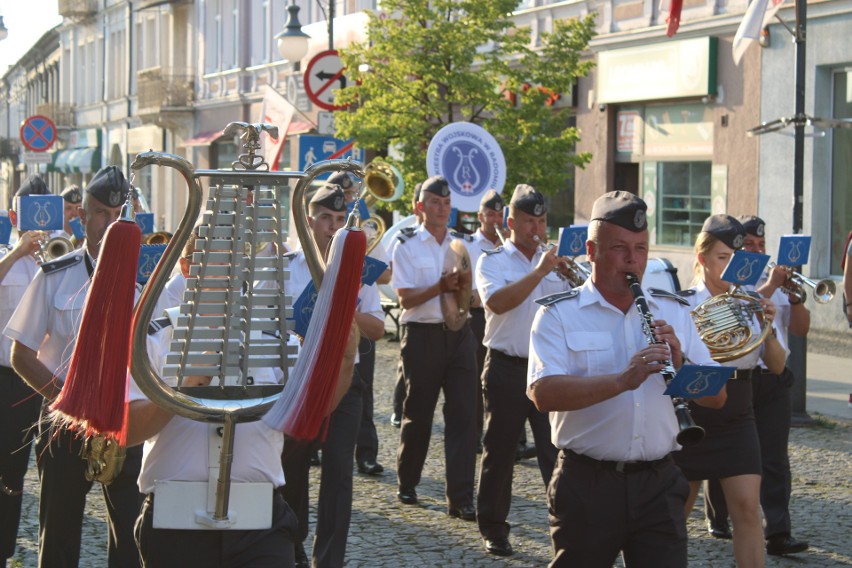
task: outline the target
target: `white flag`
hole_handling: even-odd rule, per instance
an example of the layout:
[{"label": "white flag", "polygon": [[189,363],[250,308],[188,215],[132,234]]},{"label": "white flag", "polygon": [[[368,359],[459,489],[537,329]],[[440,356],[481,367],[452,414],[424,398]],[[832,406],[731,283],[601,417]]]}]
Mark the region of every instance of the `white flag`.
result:
[{"label": "white flag", "polygon": [[746,11],[743,19],[735,35],[733,43],[733,59],[736,65],[738,65],[743,55],[751,43],[759,39],[762,28],[766,26],[785,2],[785,0],[753,0]]},{"label": "white flag", "polygon": [[262,137],[264,159],[269,165],[271,170],[279,170],[279,158],[287,137],[287,131],[293,118],[294,108],[287,100],[272,88],[267,86],[262,103],[260,122],[273,124],[278,127],[278,138]]}]

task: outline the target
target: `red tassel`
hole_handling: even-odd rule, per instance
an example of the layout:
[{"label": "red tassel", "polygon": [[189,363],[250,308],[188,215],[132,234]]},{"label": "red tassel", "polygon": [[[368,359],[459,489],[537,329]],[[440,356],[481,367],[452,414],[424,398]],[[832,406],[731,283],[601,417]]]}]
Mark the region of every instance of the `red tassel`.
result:
[{"label": "red tassel", "polygon": [[329,414],[336,389],[344,351],[348,340],[356,306],[366,250],[366,238],[363,231],[345,231],[346,237],[340,267],[333,291],[333,304],[328,311],[329,319],[320,345],[316,364],[313,373],[309,379],[304,399],[308,403],[303,405],[303,411],[298,414],[293,424],[284,431],[291,437],[303,440],[312,440],[316,437],[325,417]]},{"label": "red tassel", "polygon": [[95,434],[105,435],[116,439],[123,445],[126,440],[126,395],[128,387],[127,374],[130,352],[131,324],[141,239],[141,230],[135,222],[119,221],[109,226],[103,240],[96,269],[85,301],[79,334],[62,391],[50,408],[54,411],[54,420],[87,436]]}]

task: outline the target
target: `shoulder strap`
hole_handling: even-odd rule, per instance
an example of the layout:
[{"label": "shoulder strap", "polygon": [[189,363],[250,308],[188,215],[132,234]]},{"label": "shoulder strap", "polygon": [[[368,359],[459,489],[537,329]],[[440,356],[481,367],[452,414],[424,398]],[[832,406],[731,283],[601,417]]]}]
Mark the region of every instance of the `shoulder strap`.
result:
[{"label": "shoulder strap", "polygon": [[552,294],[535,300],[536,303],[543,306],[550,306],[563,300],[578,297],[580,292],[577,288],[563,292]]},{"label": "shoulder strap", "polygon": [[55,272],[66,269],[79,263],[83,260],[83,256],[79,255],[70,255],[41,265],[41,269],[45,274],[49,274]]},{"label": "shoulder strap", "polygon": [[689,302],[681,295],[665,290],[654,288],[648,288],[649,292],[653,297],[662,298],[667,298],[678,302],[685,306],[689,306]]}]

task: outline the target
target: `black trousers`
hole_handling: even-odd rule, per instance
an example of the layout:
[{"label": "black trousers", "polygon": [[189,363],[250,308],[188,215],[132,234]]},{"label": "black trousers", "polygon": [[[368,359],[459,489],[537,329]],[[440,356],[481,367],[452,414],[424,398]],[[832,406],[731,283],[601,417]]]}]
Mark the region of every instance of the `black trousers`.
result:
[{"label": "black trousers", "polygon": [[515,358],[509,359],[489,349],[482,378],[485,408],[485,432],[477,498],[477,517],[480,533],[487,538],[507,537],[511,526],[506,522],[511,504],[513,473],[520,430],[525,428],[525,421],[529,418],[536,445],[538,461],[545,489],[551,479],[558,451],[550,440],[550,427],[547,415],[538,411],[526,394],[526,383],[527,368],[526,359]]},{"label": "black trousers", "polygon": [[476,374],[475,339],[468,324],[456,332],[443,329],[442,324],[404,324],[402,329],[401,350],[406,386],[406,392],[397,458],[398,483],[400,488],[414,488],[419,484],[431,436],[433,416],[441,390],[445,400],[443,411],[445,426],[444,440],[446,471],[446,495],[449,507],[456,508],[473,504],[476,449],[475,436]]},{"label": "black trousers", "polygon": [[[753,404],[762,464],[760,500],[764,515],[764,533],[767,538],[774,535],[791,535],[791,522],[789,508],[791,493],[791,477],[788,450],[789,431],[791,426],[791,387],[795,377],[788,368],[780,375],[762,373],[754,375],[751,380],[753,392]],[[708,480],[705,485],[706,517],[715,524],[727,523],[728,511],[721,486],[717,480]]]},{"label": "black trousers", "polygon": [[42,397],[30,388],[11,368],[0,366],[0,560],[11,558],[14,554],[22,506],[24,479],[28,468],[31,450],[31,442],[35,434],[34,425],[38,418],[41,405]]},{"label": "black trousers", "polygon": [[[86,497],[94,482],[85,479],[86,462],[80,455],[82,441],[68,430],[60,429],[52,437],[48,429],[42,429],[36,442],[37,460],[41,485],[39,504],[39,566],[44,568],[77,567],[79,563],[82,526]],[[141,465],[142,445],[128,448],[123,468],[115,480],[109,486],[102,486],[108,514],[108,568],[129,568],[140,566],[140,558],[134,539],[134,524],[139,513],[143,497],[138,491],[137,480]]]},{"label": "black trousers", "polygon": [[[316,527],[312,553],[314,565],[322,568],[343,566],[351,517],[353,485],[353,464],[355,448],[361,416],[361,386],[355,377],[349,390],[329,418],[326,441],[322,443],[322,458]],[[304,543],[309,531],[309,480],[310,458],[313,449],[320,441],[308,442],[286,439],[282,461],[286,484],[279,490],[295,513],[298,523],[294,543]]]},{"label": "black trousers", "polygon": [[153,528],[154,495],[149,495],[145,500],[137,520],[135,538],[146,568],[184,568],[192,566],[211,568],[287,568],[295,566],[293,542],[297,524],[295,516],[279,493],[273,490],[273,518],[271,528],[262,530],[178,530]]},{"label": "black trousers", "polygon": [[610,568],[622,550],[626,568],[681,568],[687,566],[687,534],[684,507],[689,491],[688,482],[671,458],[642,471],[623,473],[591,463],[588,459],[561,451],[548,491],[549,522],[554,555],[551,567]]},{"label": "black trousers", "polygon": [[403,409],[403,405],[406,395],[405,374],[404,373],[402,360],[400,356],[397,367],[397,379],[394,387],[393,396],[393,411],[396,417],[401,420]]},{"label": "black trousers", "polygon": [[484,422],[483,375],[485,368],[485,360],[487,349],[483,344],[486,320],[484,308],[471,308],[470,312],[471,316],[470,323],[476,342],[477,383],[476,414],[476,438],[477,442],[482,441],[484,428]]},{"label": "black trousers", "polygon": [[374,388],[375,348],[376,342],[362,336],[359,346],[359,362],[355,368],[356,377],[360,380],[362,387],[362,411],[355,456],[357,460],[376,461],[379,445],[377,432],[374,421]]}]

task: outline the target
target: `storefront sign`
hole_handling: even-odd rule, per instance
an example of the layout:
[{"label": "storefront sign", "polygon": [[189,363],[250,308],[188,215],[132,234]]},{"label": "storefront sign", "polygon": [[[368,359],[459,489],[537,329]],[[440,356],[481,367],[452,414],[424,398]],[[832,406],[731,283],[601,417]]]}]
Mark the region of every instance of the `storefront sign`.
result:
[{"label": "storefront sign", "polygon": [[639,110],[622,110],[617,113],[617,144],[616,148],[618,152],[633,154],[642,154],[642,149],[643,125],[642,120],[642,112]]},{"label": "storefront sign", "polygon": [[692,104],[688,105],[645,106],[644,143],[644,155],[657,157],[708,156],[713,154],[713,114],[711,108],[701,104]]}]

